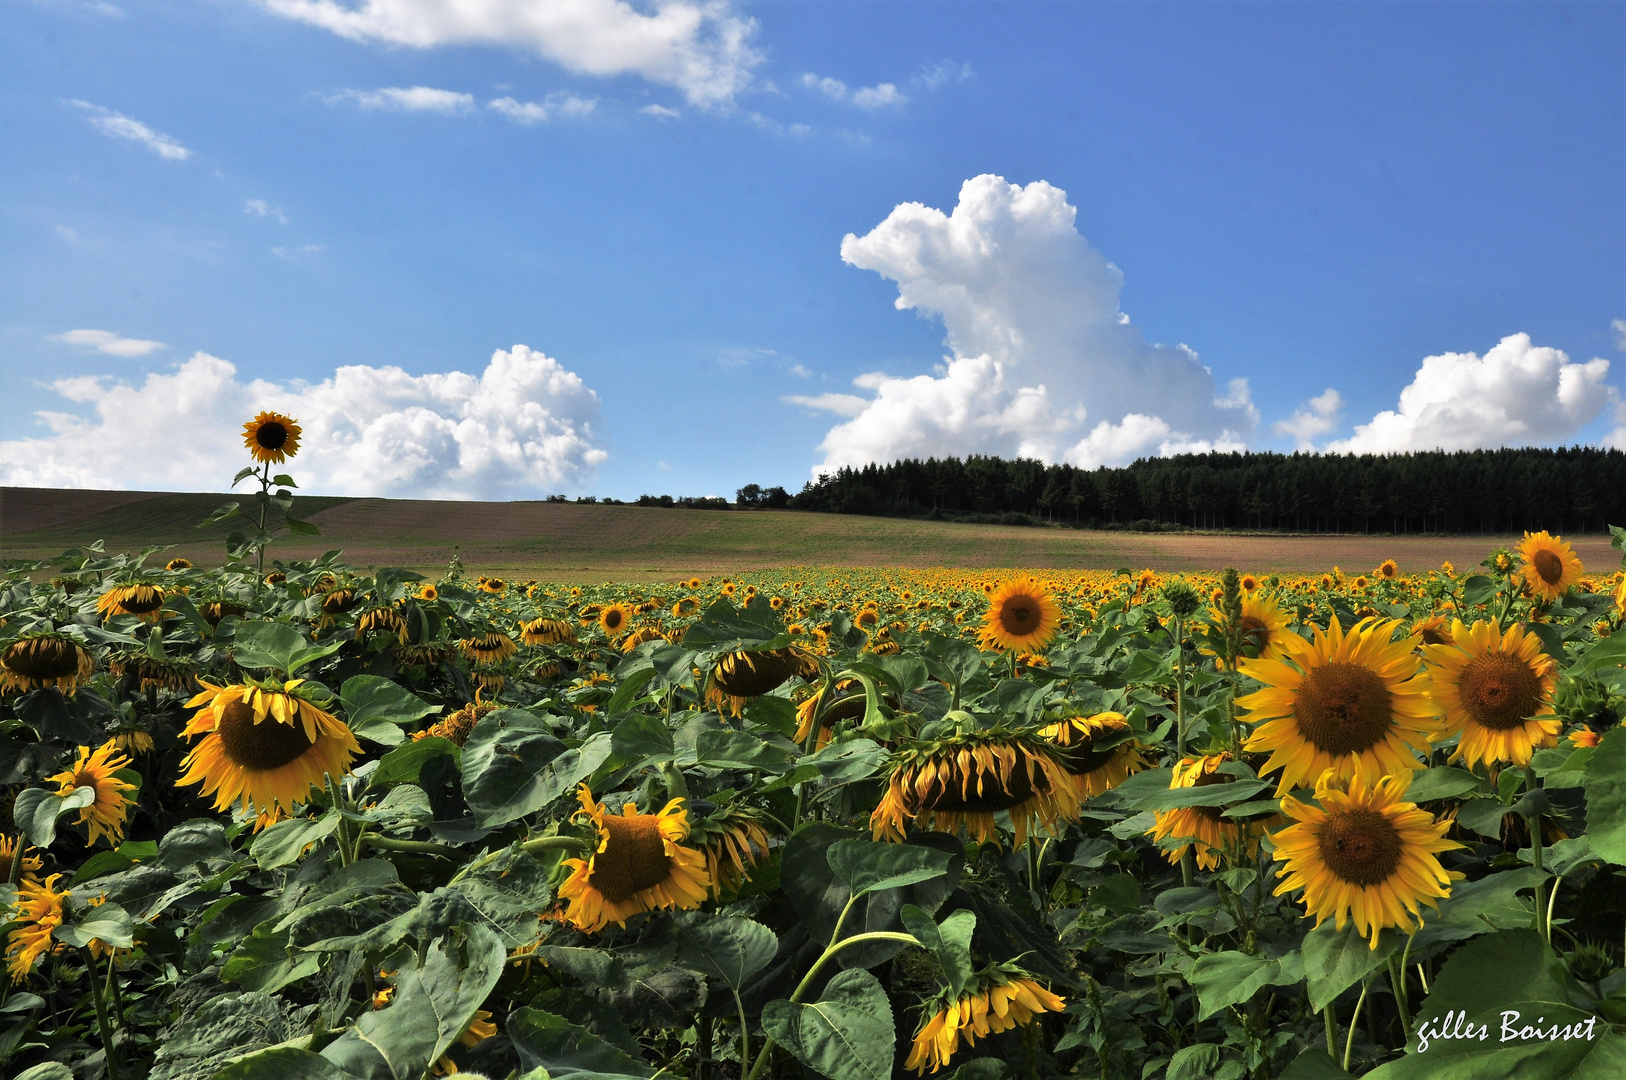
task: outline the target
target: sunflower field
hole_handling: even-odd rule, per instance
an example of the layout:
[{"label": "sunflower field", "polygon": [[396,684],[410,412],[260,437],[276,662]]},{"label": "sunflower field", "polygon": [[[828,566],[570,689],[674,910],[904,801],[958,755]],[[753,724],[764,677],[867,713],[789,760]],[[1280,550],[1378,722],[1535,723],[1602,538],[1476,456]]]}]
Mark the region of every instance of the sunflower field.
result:
[{"label": "sunflower field", "polygon": [[527,1080],[1098,1077],[1108,1080],[1618,1078],[1626,1073],[1626,587],[1620,573],[1588,574],[1563,540],[1539,533],[1467,570],[1289,575],[787,569],[726,579],[583,587],[472,576],[455,562],[442,575],[273,558],[278,531],[315,531],[292,515],[297,422],[263,413],[244,429],[256,492],[218,565],[84,547],[43,563],[6,563],[0,585],[0,894],[7,975],[0,982],[0,1074],[25,1080],[404,1080],[455,1074]]}]

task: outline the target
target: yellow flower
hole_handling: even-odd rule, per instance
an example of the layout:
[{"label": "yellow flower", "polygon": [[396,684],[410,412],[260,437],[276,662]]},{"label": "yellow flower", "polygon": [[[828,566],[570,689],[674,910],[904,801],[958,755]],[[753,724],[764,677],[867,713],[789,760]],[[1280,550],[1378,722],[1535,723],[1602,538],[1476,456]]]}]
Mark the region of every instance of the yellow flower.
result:
[{"label": "yellow flower", "polygon": [[1094,741],[1130,730],[1128,720],[1118,712],[1102,712],[1089,717],[1071,717],[1041,728],[1039,734],[1063,748],[1060,755],[1064,767],[1081,786],[1084,797],[1094,798],[1118,786],[1130,775],[1146,768],[1150,765],[1141,752],[1145,748],[1137,741],[1132,739],[1102,750],[1094,749]]},{"label": "yellow flower", "polygon": [[1464,875],[1443,869],[1437,853],[1464,846],[1443,837],[1451,822],[1436,822],[1431,814],[1402,799],[1411,779],[1410,772],[1384,777],[1373,786],[1357,775],[1350,780],[1347,792],[1338,789],[1329,770],[1315,786],[1318,808],[1288,796],[1282,799],[1282,811],[1296,823],[1272,835],[1280,881],[1273,895],[1303,890],[1307,917],[1315,916],[1317,926],[1330,917],[1339,931],[1349,922],[1376,948],[1381,929],[1391,927],[1411,933],[1422,926],[1420,904],[1437,907],[1437,899],[1449,897],[1451,881]]},{"label": "yellow flower", "polygon": [[526,646],[555,645],[577,641],[576,629],[567,621],[549,617],[540,617],[520,624],[521,640]]},{"label": "yellow flower", "polygon": [[161,617],[161,611],[165,598],[164,589],[149,583],[134,583],[114,587],[100,597],[97,606],[104,619],[119,615],[132,615],[142,621],[158,622]]},{"label": "yellow flower", "polygon": [[93,659],[90,653],[72,638],[52,632],[28,635],[10,645],[0,656],[0,690],[28,691],[54,686],[70,697],[93,672]]},{"label": "yellow flower", "polygon": [[[1172,839],[1187,841],[1177,846],[1163,849],[1164,856],[1172,864],[1178,864],[1189,846],[1193,852],[1197,865],[1206,870],[1216,870],[1221,859],[1239,845],[1245,843],[1244,853],[1250,858],[1256,856],[1261,836],[1283,819],[1275,815],[1243,820],[1225,818],[1221,807],[1194,806],[1155,812],[1154,827],[1146,832],[1156,842]],[[1170,789],[1206,787],[1215,784],[1234,782],[1237,778],[1219,771],[1220,766],[1232,760],[1229,751],[1216,754],[1187,757],[1173,767]]]},{"label": "yellow flower", "polygon": [[601,628],[608,637],[612,639],[618,638],[626,630],[631,614],[630,610],[626,607],[618,604],[607,605],[601,612],[598,621]]},{"label": "yellow flower", "polygon": [[21,849],[23,861],[19,881],[34,881],[36,872],[43,867],[42,858],[26,854],[33,849],[25,847],[22,838],[0,834],[0,883],[10,882],[15,860]]},{"label": "yellow flower", "polygon": [[459,648],[466,658],[478,664],[501,664],[518,653],[518,646],[511,637],[504,633],[493,631],[489,631],[460,641]]},{"label": "yellow flower", "polygon": [[1033,651],[1042,650],[1053,637],[1061,621],[1061,610],[1051,594],[1032,577],[1023,577],[1008,582],[991,595],[989,611],[985,617],[981,636],[984,647]]},{"label": "yellow flower", "polygon": [[9,959],[8,970],[14,984],[25,981],[39,958],[52,948],[52,931],[63,922],[63,901],[70,894],[68,890],[55,891],[55,885],[64,875],[52,874],[42,882],[25,879],[21,884],[13,910],[12,921],[18,924],[8,935],[7,955]]},{"label": "yellow flower", "polygon": [[[1281,609],[1277,598],[1244,591],[1241,600],[1241,616],[1238,621],[1241,632],[1241,652],[1244,657],[1263,659],[1287,659],[1304,640],[1289,630],[1289,615]],[[1223,612],[1217,612],[1214,624],[1223,632],[1230,624]],[[1225,666],[1225,660],[1215,654],[1221,667]],[[1212,652],[1205,647],[1203,652]]]},{"label": "yellow flower", "polygon": [[245,445],[255,460],[264,464],[279,464],[297,454],[302,430],[297,421],[279,413],[263,410],[255,418],[244,425],[243,436]]},{"label": "yellow flower", "polygon": [[1531,595],[1548,602],[1557,598],[1580,579],[1583,569],[1581,561],[1568,543],[1544,531],[1533,534],[1526,532],[1519,549],[1524,564],[1520,569]]},{"label": "yellow flower", "polygon": [[91,787],[95,793],[95,802],[79,810],[78,824],[88,824],[90,845],[94,845],[100,837],[106,836],[111,846],[117,846],[122,840],[131,802],[125,793],[137,790],[137,786],[112,775],[130,764],[129,758],[120,753],[114,742],[108,741],[92,752],[89,747],[81,746],[74,766],[47,779],[58,783],[57,796],[68,796],[81,787]]},{"label": "yellow flower", "polygon": [[625,803],[620,817],[606,813],[605,807],[595,802],[586,784],[578,791],[583,815],[597,828],[599,839],[594,852],[585,859],[573,858],[562,861],[573,872],[557,893],[569,903],[567,918],[584,933],[597,933],[613,922],[624,927],[627,919],[641,912],[668,908],[695,909],[705,900],[711,884],[704,854],[681,843],[690,833],[684,799],[672,799],[658,814],[638,814],[634,803]]},{"label": "yellow flower", "polygon": [[1552,698],[1559,675],[1557,663],[1542,651],[1540,639],[1519,626],[1510,627],[1504,635],[1495,621],[1479,621],[1471,627],[1456,619],[1450,628],[1451,643],[1423,646],[1430,668],[1433,698],[1445,714],[1446,733],[1461,735],[1451,760],[1463,759],[1470,768],[1479,763],[1529,765],[1534,749],[1555,746],[1562,723],[1554,713]]},{"label": "yellow flower", "polygon": [[924,1016],[914,1038],[911,1054],[903,1066],[923,1076],[928,1068],[935,1074],[948,1063],[963,1039],[967,1046],[973,1046],[977,1039],[1031,1023],[1037,1015],[1047,1012],[1062,1012],[1066,1002],[1027,977],[1001,973],[993,977],[997,980],[964,993],[929,1016]]}]

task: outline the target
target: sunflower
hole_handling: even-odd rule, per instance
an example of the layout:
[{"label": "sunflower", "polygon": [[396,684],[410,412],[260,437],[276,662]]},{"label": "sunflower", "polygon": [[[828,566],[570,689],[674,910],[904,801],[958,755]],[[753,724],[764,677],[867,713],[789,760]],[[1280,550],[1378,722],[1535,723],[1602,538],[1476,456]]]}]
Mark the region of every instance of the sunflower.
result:
[{"label": "sunflower", "polygon": [[[1241,615],[1238,621],[1241,633],[1241,650],[1243,657],[1262,659],[1287,659],[1304,640],[1289,630],[1289,615],[1281,609],[1278,598],[1244,591],[1241,598]],[[1230,623],[1223,612],[1218,612],[1214,624],[1223,633]],[[1215,655],[1220,668],[1226,667],[1224,658],[1206,648],[1202,651]]]},{"label": "sunflower", "polygon": [[193,565],[190,560],[183,557],[179,557],[169,561],[165,566],[165,570],[177,572],[191,569]]},{"label": "sunflower", "polygon": [[459,641],[459,648],[465,657],[478,664],[500,664],[517,654],[518,646],[509,635],[496,631],[488,631]]},{"label": "sunflower", "polygon": [[1272,835],[1281,880],[1273,895],[1304,890],[1306,917],[1315,916],[1317,926],[1331,916],[1340,932],[1350,920],[1375,950],[1381,929],[1392,927],[1411,933],[1422,926],[1420,903],[1437,908],[1437,899],[1449,897],[1451,881],[1464,875],[1444,870],[1436,855],[1465,845],[1443,838],[1451,822],[1435,820],[1429,812],[1401,799],[1412,779],[1409,772],[1383,778],[1371,786],[1359,775],[1350,778],[1347,792],[1339,789],[1330,770],[1319,779],[1314,793],[1319,807],[1284,796],[1281,809],[1296,823]]},{"label": "sunflower", "polygon": [[429,602],[436,602],[439,598],[438,588],[433,584],[424,584],[413,596],[420,601]]},{"label": "sunflower", "polygon": [[1446,615],[1432,615],[1413,624],[1412,633],[1420,639],[1422,646],[1451,644],[1452,640],[1450,632],[1450,621]]},{"label": "sunflower", "polygon": [[912,1050],[903,1067],[923,1076],[929,1067],[934,1074],[948,1063],[963,1039],[967,1046],[973,1046],[978,1038],[1032,1023],[1040,1013],[1064,1011],[1065,1001],[1010,965],[1001,965],[976,980],[975,988],[931,1002],[915,1035]]},{"label": "sunflower", "polygon": [[676,618],[684,618],[694,615],[699,609],[699,601],[691,597],[685,597],[677,601],[671,609],[671,617]]},{"label": "sunflower", "polygon": [[1524,563],[1520,569],[1531,594],[1545,602],[1555,600],[1580,579],[1583,569],[1581,561],[1568,543],[1544,531],[1533,534],[1526,532],[1518,551]]},{"label": "sunflower", "polygon": [[521,640],[526,646],[555,645],[575,642],[577,638],[575,627],[566,620],[548,617],[540,617],[520,624]]},{"label": "sunflower", "polygon": [[725,809],[694,826],[689,839],[698,846],[704,856],[713,899],[730,892],[737,892],[744,883],[750,880],[756,863],[768,856],[770,849],[770,838],[757,813],[747,808],[736,807]]},{"label": "sunflower", "polygon": [[982,646],[1001,650],[1012,649],[1031,651],[1042,650],[1054,636],[1061,619],[1061,610],[1049,592],[1032,577],[1012,579],[992,594],[981,634]]},{"label": "sunflower", "polygon": [[132,754],[150,752],[154,747],[154,741],[151,733],[139,728],[131,727],[109,731],[110,740],[119,750]]},{"label": "sunflower", "polygon": [[212,628],[217,627],[223,619],[229,616],[240,617],[246,613],[246,606],[228,601],[210,601],[199,606],[199,612]]},{"label": "sunflower", "polygon": [[1020,847],[1036,824],[1055,834],[1057,822],[1077,822],[1084,786],[1067,771],[1061,747],[1026,731],[998,727],[953,733],[941,739],[917,743],[894,754],[889,769],[887,789],[870,817],[874,839],[902,841],[909,820],[922,828],[956,832],[961,825],[980,843],[1001,843],[996,814],[1007,811],[1015,834],[1015,847]]},{"label": "sunflower", "polygon": [[243,436],[245,445],[255,460],[263,464],[281,464],[288,458],[297,455],[302,428],[294,419],[275,412],[262,411],[255,418],[244,425]]},{"label": "sunflower", "polygon": [[1495,621],[1478,621],[1470,628],[1457,619],[1451,626],[1452,643],[1425,646],[1436,704],[1444,711],[1447,733],[1462,736],[1450,760],[1464,759],[1470,768],[1479,763],[1529,765],[1534,748],[1554,747],[1563,722],[1554,714],[1553,695],[1559,677],[1558,664],[1542,651],[1540,639],[1516,624],[1503,633]]},{"label": "sunflower", "polygon": [[1241,576],[1239,584],[1241,588],[1244,592],[1249,593],[1256,591],[1259,587],[1260,583],[1258,579],[1250,574],[1245,574]]},{"label": "sunflower", "polygon": [[364,612],[357,618],[356,633],[357,638],[366,638],[374,636],[394,636],[399,644],[405,645],[410,638],[406,620],[395,607],[375,607]]},{"label": "sunflower", "polygon": [[[26,854],[33,848],[25,848],[23,838],[0,834],[0,884],[11,881],[14,870],[18,875],[18,882],[35,882],[35,873],[43,867],[42,858]],[[22,864],[19,869],[14,865],[20,849],[22,853]]]},{"label": "sunflower", "polygon": [[341,777],[349,772],[352,759],[362,752],[348,726],[298,693],[303,680],[295,679],[275,689],[255,684],[217,686],[200,680],[205,689],[186,704],[198,709],[181,734],[202,739],[181,763],[186,772],[175,786],[202,782],[201,795],[215,794],[215,809],[223,810],[238,800],[246,813],[251,803],[262,811],[274,805],[290,811],[328,776]]},{"label": "sunflower", "polygon": [[1395,559],[1387,559],[1380,564],[1374,572],[1375,576],[1387,580],[1393,580],[1398,574],[1398,567]]},{"label": "sunflower", "polygon": [[795,676],[811,676],[817,674],[817,664],[808,654],[795,647],[773,650],[739,650],[728,653],[719,658],[710,675],[709,687],[732,698],[742,700],[767,694]]},{"label": "sunflower", "polygon": [[501,706],[488,702],[476,702],[465,706],[433,724],[426,729],[413,734],[412,739],[416,741],[432,737],[446,738],[459,747],[464,746],[479,720]]},{"label": "sunflower", "polygon": [[1381,776],[1424,767],[1414,754],[1427,756],[1430,740],[1439,738],[1443,730],[1415,649],[1419,639],[1409,635],[1390,642],[1396,622],[1363,619],[1345,633],[1335,615],[1327,631],[1316,629],[1314,641],[1296,649],[1291,663],[1281,660],[1241,660],[1240,671],[1266,685],[1236,701],[1258,725],[1244,747],[1251,751],[1273,751],[1260,774],[1281,770],[1278,796],[1300,783],[1313,783],[1326,769],[1335,769],[1340,780],[1359,774],[1370,784]]},{"label": "sunflower", "polygon": [[140,690],[167,690],[179,693],[192,691],[195,676],[191,662],[183,658],[155,657],[143,650],[127,649],[111,653],[108,659],[108,672],[114,676],[135,679]]},{"label": "sunflower", "polygon": [[398,645],[391,647],[391,653],[398,665],[405,667],[419,666],[429,668],[438,667],[450,659],[451,652],[448,647],[436,644]]},{"label": "sunflower", "polygon": [[58,784],[58,797],[70,795],[79,787],[91,787],[95,794],[94,803],[80,809],[77,823],[89,825],[89,844],[94,845],[100,836],[106,836],[111,846],[116,847],[122,840],[127,817],[132,801],[125,793],[137,790],[137,786],[114,776],[116,772],[129,766],[130,761],[110,740],[93,751],[87,746],[79,747],[78,758],[73,766],[47,779]]},{"label": "sunflower", "polygon": [[503,579],[481,576],[477,582],[476,588],[480,591],[490,595],[499,596],[505,593],[507,589],[507,584]]},{"label": "sunflower", "polygon": [[1118,786],[1130,775],[1151,765],[1141,752],[1146,748],[1132,739],[1098,751],[1092,746],[1096,740],[1130,730],[1130,725],[1122,713],[1104,712],[1087,717],[1068,717],[1040,729],[1039,734],[1063,748],[1061,756],[1065,769],[1076,778],[1086,798],[1094,798]]},{"label": "sunflower", "polygon": [[624,927],[627,919],[640,912],[667,908],[696,909],[706,898],[711,885],[704,853],[681,844],[690,834],[684,799],[672,799],[658,814],[638,814],[634,803],[625,803],[620,817],[607,813],[604,806],[595,802],[586,784],[578,790],[582,809],[576,816],[588,818],[598,831],[598,845],[586,859],[574,858],[562,862],[573,871],[556,895],[569,901],[567,916],[573,925],[585,933],[597,933],[613,922]]},{"label": "sunflower", "polygon": [[26,981],[40,955],[53,950],[52,931],[62,923],[64,917],[63,904],[70,891],[56,892],[55,885],[64,875],[52,874],[42,882],[25,880],[21,883],[12,913],[12,922],[16,924],[8,935],[7,954],[9,959],[8,970],[14,984]]},{"label": "sunflower", "polygon": [[[1164,857],[1172,864],[1178,864],[1188,848],[1192,849],[1198,866],[1206,870],[1216,870],[1222,857],[1244,844],[1246,857],[1256,856],[1260,837],[1282,820],[1279,816],[1242,820],[1225,818],[1221,807],[1194,806],[1156,812],[1154,827],[1146,831],[1155,843],[1167,840],[1182,840],[1187,842],[1163,849]],[[1174,766],[1169,789],[1198,788],[1216,784],[1234,782],[1237,778],[1218,770],[1233,759],[1229,751],[1215,754],[1187,757]]]},{"label": "sunflower", "polygon": [[74,639],[58,633],[49,631],[25,636],[11,644],[0,656],[0,691],[9,690],[27,691],[54,686],[66,695],[73,695],[81,683],[89,678],[94,668],[93,656]]},{"label": "sunflower", "polygon": [[147,582],[138,582],[121,586],[115,586],[98,599],[97,609],[105,619],[118,615],[132,615],[142,621],[158,622],[161,617],[161,610],[166,596],[161,587]]},{"label": "sunflower", "polygon": [[[492,1013],[480,1008],[457,1041],[464,1047],[473,1047],[497,1034],[497,1026],[491,1021]],[[448,1055],[442,1055],[431,1069],[434,1076],[457,1074],[461,1071],[455,1061]]]}]

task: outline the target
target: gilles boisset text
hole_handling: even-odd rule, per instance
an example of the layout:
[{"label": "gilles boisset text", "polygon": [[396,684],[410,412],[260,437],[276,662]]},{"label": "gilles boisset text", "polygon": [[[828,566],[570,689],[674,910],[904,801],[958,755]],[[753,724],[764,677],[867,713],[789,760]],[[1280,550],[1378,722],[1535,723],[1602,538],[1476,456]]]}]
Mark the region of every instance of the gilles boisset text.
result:
[{"label": "gilles boisset text", "polygon": [[[1501,1013],[1500,1037],[1497,1041],[1504,1043],[1515,1041],[1558,1041],[1584,1038],[1589,1041],[1594,1038],[1595,1016],[1566,1025],[1555,1024],[1544,1028],[1545,1017],[1540,1017],[1534,1026],[1519,1026],[1520,1015],[1518,1011],[1509,1010]],[[1477,1024],[1468,1020],[1465,1012],[1449,1010],[1437,1021],[1432,1023],[1425,1021],[1418,1029],[1418,1053],[1426,1052],[1432,1042],[1442,1040],[1465,1040],[1488,1041],[1492,1035],[1489,1024]]]}]

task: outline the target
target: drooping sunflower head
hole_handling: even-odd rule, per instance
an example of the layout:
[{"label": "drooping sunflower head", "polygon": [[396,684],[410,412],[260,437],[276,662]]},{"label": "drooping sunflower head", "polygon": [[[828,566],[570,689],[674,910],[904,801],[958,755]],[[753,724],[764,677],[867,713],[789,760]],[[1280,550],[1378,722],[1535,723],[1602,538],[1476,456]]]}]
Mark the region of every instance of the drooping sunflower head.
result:
[{"label": "drooping sunflower head", "polygon": [[138,786],[114,775],[131,764],[129,758],[122,754],[114,742],[108,741],[93,751],[88,747],[79,747],[77,760],[74,765],[48,779],[58,784],[57,796],[71,795],[80,787],[90,787],[96,796],[91,804],[79,810],[78,823],[88,825],[89,842],[92,846],[104,835],[114,848],[122,841],[129,811],[133,803],[128,793],[136,790]]},{"label": "drooping sunflower head", "polygon": [[177,572],[190,569],[194,566],[191,561],[183,557],[177,557],[167,562],[164,568],[168,571]]},{"label": "drooping sunflower head", "polygon": [[269,411],[262,411],[252,420],[246,423],[243,430],[244,444],[254,459],[263,464],[280,464],[297,454],[302,430],[297,421],[280,413]]},{"label": "drooping sunflower head", "polygon": [[798,675],[806,677],[814,675],[818,672],[817,662],[802,649],[792,646],[773,650],[737,650],[721,656],[710,672],[709,685],[721,694],[741,701],[766,694]]},{"label": "drooping sunflower head", "polygon": [[1008,811],[1018,848],[1036,826],[1055,834],[1059,826],[1078,820],[1084,787],[1065,767],[1061,747],[1029,730],[997,726],[988,728],[956,731],[940,738],[916,742],[895,752],[889,764],[887,789],[869,819],[875,839],[901,841],[911,820],[921,828],[957,832],[962,825],[978,843],[1002,843],[996,816]]},{"label": "drooping sunflower head", "polygon": [[665,637],[660,627],[650,624],[646,624],[626,636],[620,647],[622,652],[629,655],[641,645],[653,641],[664,641]]},{"label": "drooping sunflower head", "polygon": [[63,923],[64,915],[64,901],[70,894],[69,890],[57,891],[55,887],[63,874],[52,874],[43,881],[25,879],[20,885],[17,899],[11,915],[17,925],[9,932],[7,946],[8,968],[13,983],[25,982],[41,955],[63,946],[53,945],[52,931]]},{"label": "drooping sunflower head", "polygon": [[715,898],[737,891],[752,877],[752,870],[759,861],[769,856],[772,841],[767,829],[767,821],[760,813],[748,807],[738,805],[722,808],[702,820],[693,823],[689,841],[702,851],[711,885],[711,895]]},{"label": "drooping sunflower head", "polygon": [[69,697],[94,672],[93,656],[73,638],[53,631],[26,634],[0,652],[0,691],[13,690],[26,691],[54,686]]},{"label": "drooping sunflower head", "polygon": [[1380,931],[1388,926],[1411,933],[1422,924],[1420,905],[1437,906],[1437,900],[1449,896],[1451,881],[1464,875],[1443,869],[1437,853],[1464,846],[1444,838],[1451,821],[1436,821],[1430,813],[1402,800],[1412,774],[1389,775],[1370,785],[1359,775],[1350,778],[1346,791],[1328,771],[1315,785],[1317,807],[1287,796],[1282,799],[1282,811],[1295,823],[1272,835],[1280,878],[1275,896],[1303,890],[1307,917],[1315,916],[1317,926],[1330,917],[1339,931],[1349,922],[1376,948]]},{"label": "drooping sunflower head", "polygon": [[1446,733],[1461,735],[1451,760],[1464,759],[1471,769],[1477,763],[1528,765],[1535,749],[1556,746],[1562,720],[1554,713],[1553,698],[1559,675],[1557,663],[1542,650],[1540,639],[1516,624],[1503,633],[1495,620],[1477,622],[1470,628],[1457,619],[1451,626],[1451,644],[1425,645],[1435,701],[1445,713]]},{"label": "drooping sunflower head", "polygon": [[1094,798],[1118,786],[1130,775],[1149,767],[1150,763],[1143,755],[1145,748],[1136,740],[1122,738],[1132,727],[1121,713],[1103,712],[1088,716],[1067,716],[1040,729],[1039,734],[1062,748],[1061,755],[1064,766],[1082,786],[1085,797]]},{"label": "drooping sunflower head", "polygon": [[398,609],[392,606],[380,606],[364,611],[358,618],[356,624],[356,636],[363,639],[379,636],[384,637],[394,637],[399,644],[405,645],[409,639],[408,622]]},{"label": "drooping sunflower head", "polygon": [[990,965],[958,993],[948,989],[927,1003],[904,1067],[924,1076],[928,1069],[935,1074],[948,1064],[963,1040],[967,1046],[975,1046],[976,1039],[1033,1023],[1041,1013],[1064,1011],[1067,1003],[1012,964]]},{"label": "drooping sunflower head", "polygon": [[990,608],[984,619],[981,637],[984,647],[1006,650],[1040,651],[1047,645],[1055,635],[1061,621],[1061,609],[1050,592],[1033,577],[1021,577],[1007,582],[990,595]]},{"label": "drooping sunflower head", "polygon": [[14,863],[21,853],[22,865],[19,871],[19,882],[31,882],[35,880],[35,874],[43,867],[43,861],[40,857],[27,854],[34,849],[25,846],[25,842],[19,837],[13,837],[8,834],[0,834],[0,883],[9,882],[13,873]]},{"label": "drooping sunflower head", "polygon": [[[1282,820],[1279,816],[1245,819],[1226,818],[1220,807],[1193,806],[1155,812],[1153,828],[1146,831],[1171,864],[1178,864],[1188,848],[1193,852],[1197,865],[1206,870],[1217,869],[1221,860],[1238,851],[1249,860],[1256,855],[1261,837]],[[1234,758],[1228,751],[1214,754],[1185,757],[1173,767],[1170,790],[1204,787],[1235,782],[1240,778],[1223,768]]]},{"label": "drooping sunflower head", "polygon": [[247,609],[244,605],[234,602],[222,601],[211,601],[198,605],[198,611],[212,628],[218,627],[221,621],[228,617],[240,617],[245,614]]},{"label": "drooping sunflower head", "polygon": [[465,657],[476,664],[491,665],[504,663],[518,653],[518,646],[510,636],[498,631],[487,631],[459,641],[459,648]]},{"label": "drooping sunflower head", "polygon": [[577,640],[576,628],[566,620],[549,617],[540,617],[520,624],[521,640],[526,646],[547,646],[570,643]]},{"label": "drooping sunflower head", "polygon": [[132,615],[142,621],[156,622],[160,619],[166,593],[160,586],[146,582],[137,582],[111,588],[98,599],[97,608],[104,619],[119,615]]},{"label": "drooping sunflower head", "polygon": [[582,806],[576,818],[591,823],[597,832],[597,843],[589,857],[563,860],[572,872],[557,894],[570,903],[565,916],[583,933],[597,933],[613,922],[624,927],[627,919],[641,912],[668,908],[695,909],[706,899],[711,885],[704,853],[683,844],[690,832],[684,799],[673,799],[657,814],[638,814],[635,803],[625,803],[620,817],[595,801],[584,783],[577,794]]},{"label": "drooping sunflower head", "polygon": [[360,748],[348,726],[301,693],[302,679],[281,685],[252,683],[222,686],[200,681],[205,689],[187,703],[197,710],[181,734],[201,738],[181,764],[185,771],[176,786],[200,783],[202,796],[214,795],[216,809],[224,810],[238,801],[246,813],[251,805],[261,812],[275,805],[289,812],[331,776],[336,779],[347,774]]},{"label": "drooping sunflower head", "polygon": [[1265,685],[1237,701],[1256,725],[1245,749],[1272,752],[1260,775],[1280,770],[1279,795],[1298,785],[1312,783],[1330,768],[1342,779],[1359,774],[1370,784],[1383,776],[1423,767],[1431,740],[1439,738],[1443,730],[1415,649],[1419,639],[1404,634],[1392,640],[1398,624],[1388,620],[1363,619],[1346,633],[1335,616],[1327,631],[1315,630],[1315,641],[1296,648],[1291,660],[1243,660],[1240,671]]},{"label": "drooping sunflower head", "polygon": [[135,680],[139,689],[145,691],[149,689],[181,693],[192,691],[195,679],[195,669],[192,660],[180,657],[155,657],[144,650],[124,649],[109,654],[107,668],[111,675]]},{"label": "drooping sunflower head", "polygon": [[414,741],[432,737],[446,738],[459,747],[464,746],[480,718],[501,707],[493,703],[477,701],[457,710],[423,730],[411,735]]},{"label": "drooping sunflower head", "polygon": [[1519,547],[1519,553],[1524,561],[1520,571],[1531,595],[1545,602],[1555,600],[1580,580],[1584,566],[1568,542],[1543,531],[1535,534],[1526,533]]}]

